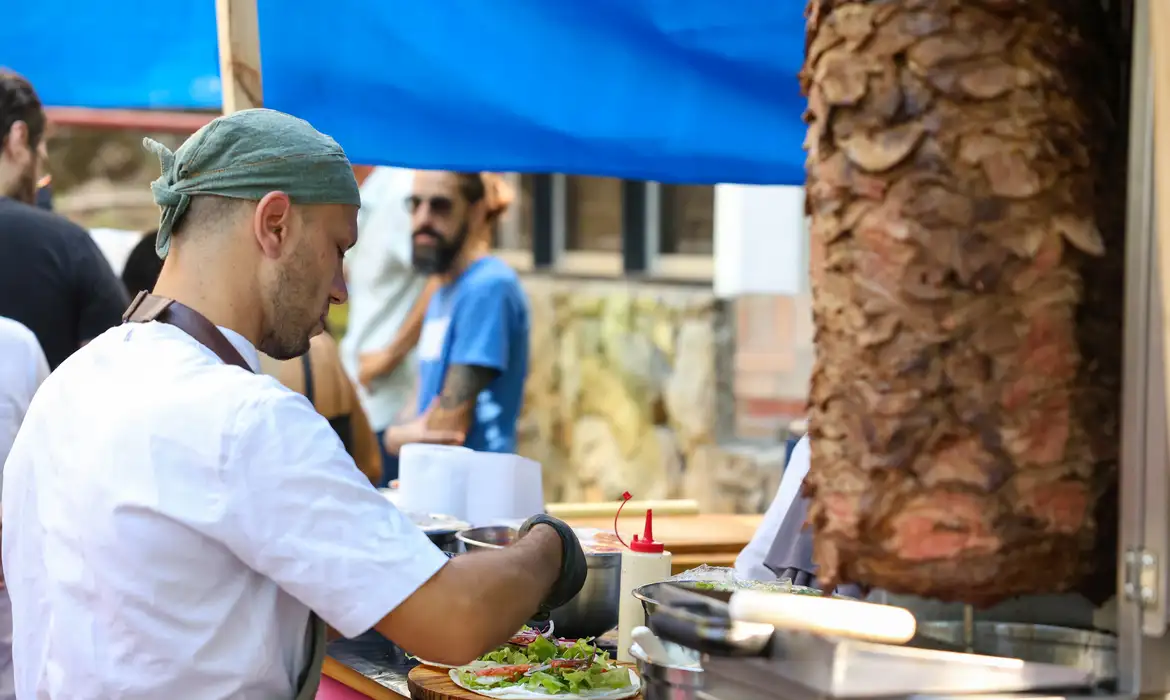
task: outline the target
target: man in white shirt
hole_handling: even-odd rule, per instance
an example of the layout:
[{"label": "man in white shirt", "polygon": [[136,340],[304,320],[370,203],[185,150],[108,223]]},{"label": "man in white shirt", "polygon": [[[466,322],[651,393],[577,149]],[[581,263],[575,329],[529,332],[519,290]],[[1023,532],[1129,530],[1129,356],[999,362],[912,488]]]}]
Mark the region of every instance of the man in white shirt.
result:
[{"label": "man in white shirt", "polygon": [[306,399],[258,372],[258,350],[281,361],[300,355],[323,329],[328,307],[347,298],[341,261],[355,239],[358,192],[348,160],[337,144],[300,119],[258,108],[218,118],[192,136],[176,153],[147,138],[163,167],[151,189],[162,210],[156,249],[166,260],[152,296],[140,295],[127,311],[128,322],[95,338],[48,378],[31,404],[7,463],[3,496],[3,556],[14,613],[13,653],[19,698],[154,700],[159,698],[261,700],[312,699],[320,677],[326,623],[348,638],[374,629],[416,656],[459,665],[505,640],[533,614],[567,602],[585,584],[586,560],[570,527],[545,515],[529,519],[518,542],[502,550],[448,559],[359,472],[333,429]]},{"label": "man in white shirt", "polygon": [[[0,469],[5,463],[9,452],[35,392],[49,373],[48,363],[34,333],[22,324],[7,318],[0,317]],[[0,590],[0,700],[10,700],[16,697],[15,693],[12,660],[12,616],[11,605],[6,591]]]},{"label": "man in white shirt", "polygon": [[[404,203],[412,192],[413,170],[378,166],[372,169],[361,184],[361,208],[358,218],[358,241],[346,256],[349,309],[346,333],[340,344],[341,356],[348,375],[360,387],[359,396],[381,446],[386,428],[404,418],[404,411],[411,408],[417,381],[417,367],[414,349],[420,336],[424,312],[437,284],[428,285],[426,276],[416,271],[411,262],[411,221]],[[397,458],[381,447],[383,476],[379,485],[384,486],[398,477]]]}]

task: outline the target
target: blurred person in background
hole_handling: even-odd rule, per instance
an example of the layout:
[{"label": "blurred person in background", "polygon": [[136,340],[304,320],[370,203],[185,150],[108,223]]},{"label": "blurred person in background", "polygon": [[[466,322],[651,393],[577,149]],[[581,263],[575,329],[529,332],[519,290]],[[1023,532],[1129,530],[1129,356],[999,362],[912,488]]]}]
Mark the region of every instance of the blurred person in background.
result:
[{"label": "blurred person in background", "polygon": [[163,263],[155,249],[155,242],[157,235],[157,230],[153,230],[143,235],[135,246],[131,250],[122,269],[121,278],[128,294],[132,298],[142,291],[151,292],[158,279]]},{"label": "blurred person in background", "polygon": [[[362,473],[376,486],[382,479],[381,453],[355,389],[342,368],[337,345],[327,327],[326,332],[311,338],[309,351],[298,358],[282,361],[260,354],[261,371],[275,378],[288,388],[305,396],[318,412],[327,419]],[[144,235],[130,252],[122,272],[122,280],[130,296],[153,291],[164,263],[155,250],[156,230]]]},{"label": "blurred person in background", "polygon": [[361,387],[361,399],[377,436],[383,463],[382,487],[398,477],[397,456],[386,451],[384,445],[385,432],[390,425],[413,415],[418,376],[415,348],[420,336],[426,308],[438,284],[437,278],[428,282],[426,274],[415,270],[411,263],[411,217],[401,203],[411,194],[413,170],[387,167],[372,168],[359,166],[354,169],[360,185],[359,233],[357,242],[346,256],[346,274],[349,293],[347,330],[341,342],[341,355],[350,378]]},{"label": "blurred person in background", "polygon": [[492,228],[515,197],[509,185],[498,174],[439,171],[416,171],[411,195],[406,201],[412,224],[412,264],[418,272],[439,277],[441,285],[428,304],[418,349],[419,372],[418,417],[385,431],[385,449],[395,455],[404,444],[427,441],[427,435],[443,431],[462,436],[457,443],[478,451],[512,453],[516,446],[516,429],[528,367],[529,321],[527,298],[514,270],[499,258],[489,255]]},{"label": "blurred person in background", "polygon": [[312,338],[309,351],[297,359],[280,361],[261,354],[261,371],[274,377],[290,389],[305,396],[318,412],[327,419],[358,467],[374,486],[383,482],[383,465],[377,439],[358,398],[355,388],[342,367],[337,343],[330,333],[327,324],[325,332]]},{"label": "blurred person in background", "polygon": [[36,206],[39,179],[47,158],[45,142],[46,115],[32,85],[20,75],[0,69],[0,315],[20,322],[35,334],[52,370],[88,341],[119,323],[129,301],[124,289],[88,232],[68,220]]},{"label": "blurred person in background", "polygon": [[44,210],[53,211],[52,196],[51,175],[45,175],[38,183],[36,201],[36,205]]},{"label": "blurred person in background", "polygon": [[[48,363],[33,332],[16,321],[0,317],[0,472],[2,469],[34,394],[49,373]],[[12,662],[12,611],[7,591],[3,589],[3,577],[0,569],[0,700],[10,700],[15,698],[14,678]]]}]

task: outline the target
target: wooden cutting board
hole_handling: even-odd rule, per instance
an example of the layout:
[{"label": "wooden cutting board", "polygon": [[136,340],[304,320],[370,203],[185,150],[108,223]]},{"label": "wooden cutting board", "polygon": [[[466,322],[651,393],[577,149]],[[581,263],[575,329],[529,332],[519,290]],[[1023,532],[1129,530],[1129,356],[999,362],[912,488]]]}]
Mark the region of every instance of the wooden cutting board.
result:
[{"label": "wooden cutting board", "polygon": [[[408,673],[408,685],[412,700],[489,700],[487,696],[477,694],[462,688],[455,684],[450,678],[447,669],[437,669],[424,666],[417,666]],[[631,697],[631,700],[642,700],[642,693]],[[620,663],[624,666],[632,667],[632,664]],[[548,696],[552,698],[557,696]]]}]

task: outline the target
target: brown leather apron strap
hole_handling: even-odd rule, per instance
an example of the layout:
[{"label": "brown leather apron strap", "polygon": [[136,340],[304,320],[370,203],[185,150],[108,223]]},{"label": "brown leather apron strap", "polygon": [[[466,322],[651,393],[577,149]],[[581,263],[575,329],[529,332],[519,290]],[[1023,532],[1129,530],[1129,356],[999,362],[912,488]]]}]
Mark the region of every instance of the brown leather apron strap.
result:
[{"label": "brown leather apron strap", "polygon": [[217,355],[224,363],[237,366],[250,372],[254,371],[231,343],[215,325],[200,313],[176,301],[140,291],[123,315],[123,322],[137,322],[141,323],[156,321],[175,326],[189,335]]}]

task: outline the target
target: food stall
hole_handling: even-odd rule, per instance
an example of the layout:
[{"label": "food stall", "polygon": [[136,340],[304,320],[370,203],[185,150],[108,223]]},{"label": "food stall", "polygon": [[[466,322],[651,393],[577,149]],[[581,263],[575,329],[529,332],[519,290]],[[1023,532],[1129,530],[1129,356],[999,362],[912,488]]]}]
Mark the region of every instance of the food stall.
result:
[{"label": "food stall", "polygon": [[[1117,630],[1113,676],[1098,685],[1070,681],[1061,686],[1060,665],[1017,658],[1006,644],[993,644],[1000,654],[971,654],[976,628],[973,618],[956,644],[962,648],[907,648],[879,642],[749,628],[710,628],[739,655],[712,655],[704,669],[708,679],[705,693],[721,700],[760,698],[940,696],[983,693],[1057,696],[1134,697],[1170,695],[1170,639],[1166,557],[1170,556],[1170,475],[1166,470],[1170,392],[1169,353],[1164,316],[1170,309],[1170,228],[1155,215],[1156,192],[1170,196],[1170,176],[1155,180],[1156,162],[1164,174],[1170,171],[1170,148],[1153,137],[1170,132],[1170,59],[1158,44],[1170,40],[1170,10],[1150,0],[1135,0],[1127,27],[1133,27],[1127,210],[1123,403],[1120,436],[1120,526],[1117,538],[1116,598],[1101,609],[1101,627]],[[326,667],[328,679],[368,697],[397,697],[409,694],[405,674],[413,662],[375,634],[360,639],[334,641]],[[219,0],[225,107],[227,111],[259,105],[260,72],[255,3]],[[1079,639],[1065,635],[1053,645],[1075,650]],[[1014,5],[1006,0],[976,2],[1002,10]],[[720,553],[729,556],[738,544],[730,540],[719,543]],[[1082,643],[1081,656],[1093,651],[1089,641]]]},{"label": "food stall", "polygon": [[[1170,396],[1170,350],[1164,317],[1170,310],[1170,252],[1170,217],[1158,218],[1154,201],[1170,196],[1170,177],[1155,178],[1155,169],[1170,173],[1170,144],[1154,135],[1170,132],[1170,23],[1170,7],[1145,0],[1137,0],[1125,11],[1125,31],[1132,33],[1125,241],[1124,348],[1119,483],[1120,494],[1116,596],[1097,611],[1096,632],[1064,630],[1050,637],[1037,627],[1024,640],[1017,629],[977,626],[972,614],[963,623],[960,636],[945,642],[903,646],[881,641],[745,626],[708,619],[695,629],[698,647],[707,646],[699,681],[694,667],[647,666],[648,694],[686,698],[702,696],[722,700],[833,697],[943,697],[981,695],[1024,697],[1149,697],[1170,695],[1170,651],[1167,558],[1170,554],[1170,477],[1167,442]],[[375,697],[391,697],[384,691],[407,692],[388,662],[379,667],[339,646],[328,668],[329,675]],[[1086,676],[1067,673],[1076,666],[1089,669]]]}]

